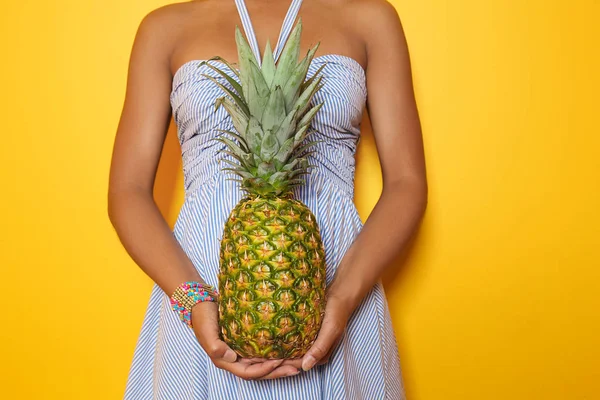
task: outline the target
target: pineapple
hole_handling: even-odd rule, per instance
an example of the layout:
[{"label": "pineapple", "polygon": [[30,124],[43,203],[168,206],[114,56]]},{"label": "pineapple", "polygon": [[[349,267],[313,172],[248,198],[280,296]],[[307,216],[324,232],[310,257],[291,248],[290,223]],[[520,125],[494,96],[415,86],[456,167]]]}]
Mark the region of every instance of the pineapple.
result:
[{"label": "pineapple", "polygon": [[317,142],[304,143],[312,119],[321,107],[322,103],[309,108],[312,96],[322,87],[320,72],[324,65],[307,81],[307,71],[319,43],[312,48],[302,60],[298,61],[302,21],[298,20],[276,66],[269,41],[266,45],[261,68],[237,25],[235,31],[239,70],[219,56],[208,60],[220,60],[239,78],[241,85],[223,70],[206,62],[201,63],[215,70],[230,83],[233,90],[205,74],[227,94],[216,100],[216,108],[223,106],[230,115],[236,132],[221,130],[224,134],[214,139],[226,144],[225,152],[238,162],[223,159],[229,166],[222,169],[234,175],[245,195],[232,210],[224,227],[220,248],[219,297],[218,301],[220,334],[223,340],[242,357],[276,359],[298,358],[305,354],[316,338],[324,315],[325,299],[325,251],[315,216],[307,206],[293,197],[292,188],[306,182],[299,177],[309,173],[308,148]]}]

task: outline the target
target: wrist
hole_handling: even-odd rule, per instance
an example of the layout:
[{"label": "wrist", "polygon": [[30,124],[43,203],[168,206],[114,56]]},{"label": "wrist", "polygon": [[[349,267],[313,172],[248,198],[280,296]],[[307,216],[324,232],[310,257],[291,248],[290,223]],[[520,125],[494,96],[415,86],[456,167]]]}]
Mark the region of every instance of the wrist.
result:
[{"label": "wrist", "polygon": [[338,269],[334,278],[327,290],[327,300],[340,304],[343,308],[348,309],[350,313],[357,308],[374,284],[366,277],[356,272],[351,272]]},{"label": "wrist", "polygon": [[186,281],[178,286],[170,297],[170,301],[173,311],[177,312],[180,319],[191,328],[193,328],[192,315],[192,310],[198,303],[207,302],[215,302],[217,299],[216,289],[211,286],[198,281]]},{"label": "wrist", "polygon": [[364,296],[355,288],[349,286],[345,286],[343,282],[338,285],[333,283],[328,290],[326,296],[328,305],[336,307],[338,309],[343,310],[346,314],[348,319],[352,313],[358,306]]}]

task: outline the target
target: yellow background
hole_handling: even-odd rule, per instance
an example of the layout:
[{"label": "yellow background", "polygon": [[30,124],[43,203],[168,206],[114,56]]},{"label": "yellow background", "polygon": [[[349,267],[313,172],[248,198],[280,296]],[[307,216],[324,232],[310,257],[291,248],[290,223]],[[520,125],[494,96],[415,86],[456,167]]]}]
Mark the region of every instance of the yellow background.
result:
[{"label": "yellow background", "polygon": [[[600,296],[599,134],[600,1],[539,1],[424,0],[396,2],[410,44],[416,91],[424,132],[430,189],[429,206],[418,236],[407,253],[384,277],[398,339],[408,400],[592,400],[600,397]],[[121,399],[152,281],[130,260],[108,221],[106,201],[108,170],[115,131],[122,105],[130,47],[139,21],[148,11],[165,3],[154,1],[78,1],[10,2],[1,13],[3,61],[1,68],[3,133],[0,148],[0,172],[2,181],[1,286],[3,301],[0,336],[0,397],[4,399]],[[155,191],[158,204],[172,227],[182,200],[179,148],[171,125]],[[372,209],[380,192],[380,172],[372,136],[366,124],[358,156],[356,203],[364,220]]]}]

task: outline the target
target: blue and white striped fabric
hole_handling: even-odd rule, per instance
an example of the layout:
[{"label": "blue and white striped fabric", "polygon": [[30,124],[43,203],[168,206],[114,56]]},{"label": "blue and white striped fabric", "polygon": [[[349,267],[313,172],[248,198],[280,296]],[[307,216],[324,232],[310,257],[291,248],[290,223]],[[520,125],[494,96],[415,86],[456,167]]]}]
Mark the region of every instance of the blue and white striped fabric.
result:
[{"label": "blue and white striped fabric", "polygon": [[[273,380],[247,381],[214,366],[189,328],[180,321],[170,306],[169,297],[155,284],[152,290],[130,370],[124,400],[313,400],[317,399],[378,400],[396,400],[405,398],[399,356],[388,307],[382,285],[378,282],[353,314],[342,340],[328,363],[291,377]],[[217,286],[220,239],[225,221],[243,194],[237,182],[228,180],[231,176],[220,170],[219,158],[231,156],[217,153],[224,145],[211,139],[220,134],[216,129],[234,130],[231,119],[223,108],[214,111],[215,98],[223,95],[222,90],[201,74],[209,74],[228,86],[228,81],[206,66],[199,67],[200,60],[192,60],[181,66],[174,75],[170,100],[182,150],[185,199],[174,227],[174,235],[203,278],[210,284]],[[344,254],[362,228],[362,222],[353,203],[355,162],[355,151],[360,138],[360,123],[367,95],[365,71],[357,61],[349,57],[335,54],[314,57],[307,76],[312,76],[321,64],[326,63],[322,71],[324,86],[315,94],[313,103],[325,103],[313,120],[310,139],[323,140],[311,149],[318,150],[309,156],[310,163],[317,166],[305,177],[306,185],[294,189],[296,197],[310,207],[317,219],[326,250],[327,284],[331,281]],[[293,0],[286,15],[274,53],[278,57],[296,19],[302,0]],[[246,35],[258,59],[260,54],[244,0],[235,0]],[[217,61],[210,61],[226,71],[228,66]]]}]

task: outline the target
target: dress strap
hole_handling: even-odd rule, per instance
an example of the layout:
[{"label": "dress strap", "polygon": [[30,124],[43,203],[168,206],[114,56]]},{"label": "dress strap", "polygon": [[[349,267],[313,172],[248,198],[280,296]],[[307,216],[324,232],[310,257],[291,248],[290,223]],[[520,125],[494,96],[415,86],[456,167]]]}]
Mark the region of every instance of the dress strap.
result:
[{"label": "dress strap", "polygon": [[[292,28],[303,0],[292,0],[283,21],[277,42],[273,51],[275,61],[276,63]],[[244,0],[234,0],[249,44],[257,60],[257,64],[261,67],[262,58],[253,26]]]},{"label": "dress strap", "polygon": [[303,0],[292,0],[292,2],[285,17],[282,25],[277,43],[274,49],[274,57],[276,63],[284,47],[290,33],[293,27]]}]

